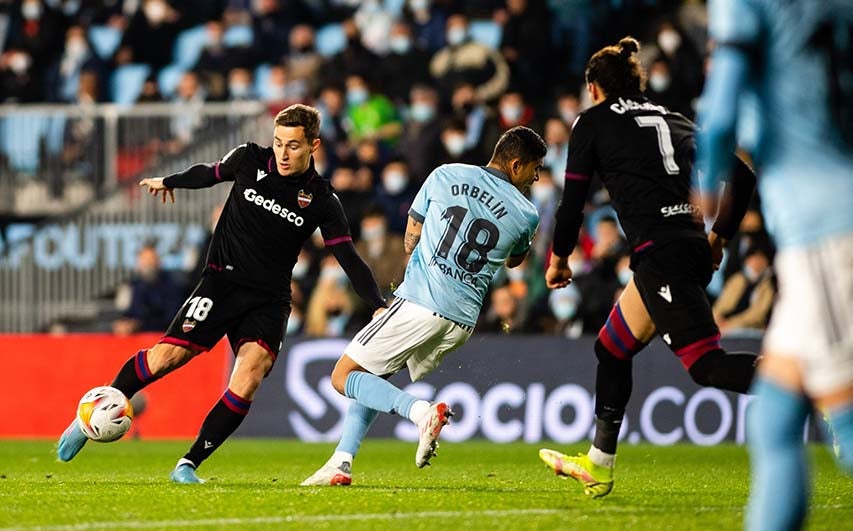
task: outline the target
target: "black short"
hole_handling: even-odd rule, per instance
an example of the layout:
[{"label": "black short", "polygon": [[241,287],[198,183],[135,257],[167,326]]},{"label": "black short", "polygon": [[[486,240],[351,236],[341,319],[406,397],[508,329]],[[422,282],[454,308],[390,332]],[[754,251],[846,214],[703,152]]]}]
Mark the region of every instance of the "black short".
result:
[{"label": "black short", "polygon": [[639,263],[634,275],[634,281],[652,321],[663,339],[675,353],[681,356],[689,354],[689,350],[698,348],[719,339],[719,330],[713,318],[710,302],[705,289],[713,274],[711,251],[706,239],[686,238],[673,241],[658,249],[651,250]]},{"label": "black short", "polygon": [[189,298],[176,315],[161,342],[180,345],[196,350],[209,350],[226,334],[235,354],[241,344],[248,342],[258,342],[275,358],[282,346],[284,327],[290,312],[290,302],[280,295],[249,288],[232,282],[215,273],[205,273]]}]

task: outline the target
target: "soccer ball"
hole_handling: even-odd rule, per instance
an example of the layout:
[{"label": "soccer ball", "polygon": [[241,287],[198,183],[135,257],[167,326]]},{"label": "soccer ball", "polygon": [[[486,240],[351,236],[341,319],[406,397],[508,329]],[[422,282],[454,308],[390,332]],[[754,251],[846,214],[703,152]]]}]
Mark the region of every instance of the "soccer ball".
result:
[{"label": "soccer ball", "polygon": [[92,388],[80,400],[77,411],[77,418],[79,426],[83,432],[89,439],[99,442],[110,442],[119,439],[130,429],[133,415],[133,409],[129,401],[122,392],[115,388],[107,386]]}]

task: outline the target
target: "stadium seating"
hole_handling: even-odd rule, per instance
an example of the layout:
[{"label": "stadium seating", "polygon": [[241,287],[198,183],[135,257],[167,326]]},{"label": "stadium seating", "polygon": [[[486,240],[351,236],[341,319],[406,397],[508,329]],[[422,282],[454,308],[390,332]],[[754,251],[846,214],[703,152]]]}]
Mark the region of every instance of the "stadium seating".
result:
[{"label": "stadium seating", "polygon": [[110,92],[112,101],[119,104],[126,105],[132,104],[138,99],[147,78],[151,72],[151,67],[146,64],[127,64],[117,68],[113,74],[110,81]]},{"label": "stadium seating", "polygon": [[478,42],[496,50],[500,47],[500,43],[502,38],[502,27],[493,21],[487,20],[471,20],[469,29],[472,40]]},{"label": "stadium seating", "polygon": [[316,48],[319,53],[324,56],[329,57],[333,56],[343,50],[346,46],[347,39],[342,25],[338,24],[328,24],[318,29],[316,33]]},{"label": "stadium seating", "polygon": [[208,41],[207,28],[203,25],[199,25],[183,31],[177,37],[174,48],[173,62],[187,69],[194,67],[198,61]]},{"label": "stadium seating", "polygon": [[223,36],[223,42],[226,47],[250,47],[254,39],[254,32],[252,26],[235,25],[226,30]]},{"label": "stadium seating", "polygon": [[163,68],[158,75],[157,82],[161,93],[164,98],[171,98],[174,94],[181,77],[187,70],[187,69],[178,64],[173,63]]},{"label": "stadium seating", "polygon": [[116,28],[109,26],[91,26],[88,31],[88,38],[94,50],[101,59],[106,60],[111,58],[120,44],[122,37],[122,32]]}]

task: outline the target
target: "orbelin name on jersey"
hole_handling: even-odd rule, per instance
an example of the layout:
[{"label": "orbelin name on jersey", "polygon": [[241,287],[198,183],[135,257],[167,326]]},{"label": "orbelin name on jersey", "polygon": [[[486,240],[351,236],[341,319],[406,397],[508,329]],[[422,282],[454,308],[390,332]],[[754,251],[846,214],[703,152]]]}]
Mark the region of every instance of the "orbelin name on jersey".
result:
[{"label": "orbelin name on jersey", "polygon": [[266,199],[255,190],[250,188],[244,191],[244,199],[261,207],[270,212],[283,218],[297,226],[301,226],[305,223],[302,217],[282,206],[272,199]]},{"label": "orbelin name on jersey", "polygon": [[455,184],[451,186],[451,192],[454,196],[463,195],[467,195],[479,201],[487,207],[497,219],[500,219],[508,213],[502,201],[496,199],[493,195],[482,189],[476,186],[465,184]]},{"label": "orbelin name on jersey", "polygon": [[656,105],[650,102],[644,102],[642,103],[629,99],[618,98],[618,102],[611,104],[610,110],[620,115],[633,110],[639,111],[642,110],[647,110],[656,111],[663,114],[666,113],[666,108],[662,106]]}]

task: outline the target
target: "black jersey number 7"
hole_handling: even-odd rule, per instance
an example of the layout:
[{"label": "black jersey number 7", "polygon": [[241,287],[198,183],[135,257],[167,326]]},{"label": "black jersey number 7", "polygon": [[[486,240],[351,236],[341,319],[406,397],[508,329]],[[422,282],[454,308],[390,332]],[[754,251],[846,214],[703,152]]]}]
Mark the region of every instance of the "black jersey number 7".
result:
[{"label": "black jersey number 7", "polygon": [[[472,274],[478,273],[486,264],[488,260],[487,255],[498,243],[500,235],[499,228],[491,221],[481,218],[475,218],[468,225],[463,242],[455,254],[454,260],[458,266]],[[436,250],[437,255],[446,259],[451,251],[454,241],[469,210],[461,206],[452,206],[444,210],[441,219],[448,220],[448,225]],[[485,241],[480,241],[482,234],[485,234]]]},{"label": "black jersey number 7", "polygon": [[638,116],[634,119],[640,127],[649,127],[655,129],[657,136],[658,145],[666,173],[670,175],[680,175],[680,169],[675,159],[675,153],[672,141],[670,128],[665,119],[661,116]]}]

